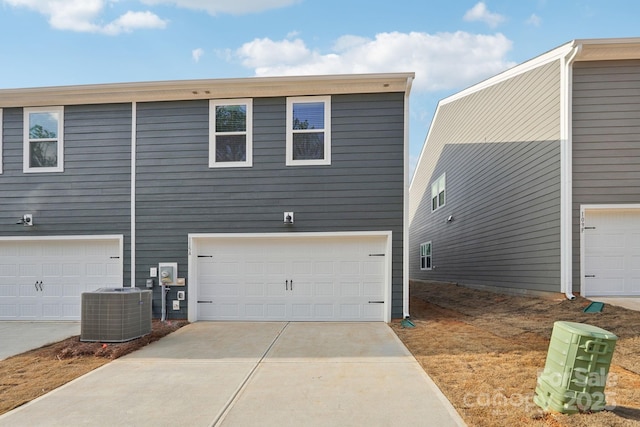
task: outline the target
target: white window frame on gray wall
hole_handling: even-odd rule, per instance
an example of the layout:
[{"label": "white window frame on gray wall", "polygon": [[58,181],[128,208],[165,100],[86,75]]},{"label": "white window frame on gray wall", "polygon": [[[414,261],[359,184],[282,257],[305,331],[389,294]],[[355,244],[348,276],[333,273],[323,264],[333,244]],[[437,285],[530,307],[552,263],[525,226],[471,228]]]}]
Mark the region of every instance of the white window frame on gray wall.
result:
[{"label": "white window frame on gray wall", "polygon": [[[331,96],[307,96],[305,97],[287,97],[286,114],[286,166],[309,165],[331,165]],[[323,146],[322,158],[302,159],[296,157],[296,138],[305,135],[322,134],[323,141],[322,148]],[[295,128],[296,121],[293,114],[297,114],[296,107],[300,106],[323,103],[323,108],[322,123],[318,122],[317,125],[311,124],[312,128]]]},{"label": "white window frame on gray wall", "polygon": [[435,211],[444,206],[446,202],[446,178],[444,173],[440,177],[431,184],[431,210]]},{"label": "white window frame on gray wall", "polygon": [[[251,167],[252,163],[253,141],[252,142],[253,126],[253,115],[252,108],[253,100],[249,98],[245,99],[224,99],[210,100],[209,117],[209,168],[226,167]],[[217,122],[216,120],[218,107],[224,107],[226,106],[244,106],[246,115],[245,124],[245,130],[237,129],[222,131],[217,131]],[[237,138],[244,137],[245,141],[245,156],[244,160],[223,160],[218,157],[218,139],[227,138]]]},{"label": "white window frame on gray wall", "polygon": [[[51,107],[40,107],[24,108],[23,125],[23,173],[30,173],[64,172],[64,106],[53,106]],[[50,144],[55,142],[56,166],[33,166],[31,160],[31,148],[33,144]],[[30,130],[31,126],[31,117],[36,114],[42,116],[50,115],[52,120],[56,120],[55,134],[47,137],[32,137]],[[55,129],[52,127],[44,130],[48,132]],[[43,121],[37,124],[44,123]]]},{"label": "white window frame on gray wall", "polygon": [[[420,244],[420,270],[432,270],[433,251],[432,242],[428,241]],[[428,246],[428,252],[426,249]]]}]

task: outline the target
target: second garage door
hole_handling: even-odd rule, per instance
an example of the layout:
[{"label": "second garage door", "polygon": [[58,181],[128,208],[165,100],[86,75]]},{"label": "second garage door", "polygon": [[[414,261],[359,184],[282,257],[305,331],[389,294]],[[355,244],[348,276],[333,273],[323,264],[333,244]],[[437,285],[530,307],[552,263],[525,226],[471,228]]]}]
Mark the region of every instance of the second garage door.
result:
[{"label": "second garage door", "polygon": [[593,209],[585,211],[584,220],[584,296],[635,296],[640,295],[640,209]]},{"label": "second garage door", "polygon": [[57,239],[0,240],[0,320],[45,320],[49,321],[70,320],[80,320],[81,300],[81,293],[104,287],[122,287],[121,237],[97,237]]},{"label": "second garage door", "polygon": [[385,321],[389,253],[387,247],[388,236],[298,236],[288,235],[284,236],[199,238],[194,246],[197,252],[193,255],[196,263],[197,320],[306,321]]}]

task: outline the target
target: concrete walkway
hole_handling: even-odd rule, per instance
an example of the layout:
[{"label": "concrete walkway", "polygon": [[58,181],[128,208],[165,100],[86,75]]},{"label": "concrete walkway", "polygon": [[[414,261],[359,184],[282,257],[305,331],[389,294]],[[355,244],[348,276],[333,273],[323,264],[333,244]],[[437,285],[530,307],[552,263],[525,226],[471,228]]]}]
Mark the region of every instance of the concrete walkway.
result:
[{"label": "concrete walkway", "polygon": [[383,323],[246,323],[198,322],[184,327],[159,341],[102,367],[50,393],[0,417],[0,426],[214,426],[237,427],[254,426],[462,426],[463,422],[450,404],[389,327]]},{"label": "concrete walkway", "polygon": [[640,297],[589,297],[588,299],[592,301],[596,301],[611,305],[618,306],[632,310],[640,311]]},{"label": "concrete walkway", "polygon": [[80,334],[80,322],[35,322],[13,321],[2,321],[0,324],[0,360],[34,349]]}]

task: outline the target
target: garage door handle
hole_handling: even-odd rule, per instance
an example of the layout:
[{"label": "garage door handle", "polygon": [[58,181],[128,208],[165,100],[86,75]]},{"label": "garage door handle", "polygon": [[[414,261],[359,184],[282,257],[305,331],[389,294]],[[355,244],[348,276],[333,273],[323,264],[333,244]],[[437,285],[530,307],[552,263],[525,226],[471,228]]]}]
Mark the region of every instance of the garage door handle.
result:
[{"label": "garage door handle", "polygon": [[43,291],[43,285],[42,281],[36,281],[34,285],[36,289],[36,291]]},{"label": "garage door handle", "polygon": [[367,301],[371,304],[374,303],[378,304],[382,304],[385,302],[383,301]]},{"label": "garage door handle", "polygon": [[288,290],[288,280],[286,280],[285,283],[285,290]]},{"label": "garage door handle", "polygon": [[291,280],[290,283],[290,290],[293,290],[293,280]]},{"label": "garage door handle", "polygon": [[594,278],[597,276],[595,275],[585,275],[585,278]]}]

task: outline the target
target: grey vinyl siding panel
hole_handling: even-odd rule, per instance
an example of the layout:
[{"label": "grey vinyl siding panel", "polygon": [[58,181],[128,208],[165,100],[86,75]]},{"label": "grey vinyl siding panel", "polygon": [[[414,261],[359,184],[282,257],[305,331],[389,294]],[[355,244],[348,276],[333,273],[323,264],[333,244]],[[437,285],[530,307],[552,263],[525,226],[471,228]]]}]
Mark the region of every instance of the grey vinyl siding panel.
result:
[{"label": "grey vinyl siding panel", "polygon": [[[451,281],[464,284],[543,291],[559,291],[560,278],[560,61],[554,61],[460,98],[440,104],[435,116],[410,188],[410,213],[409,257],[411,279]],[[446,202],[444,207],[431,212],[431,186],[443,173],[446,177]],[[432,241],[432,270],[420,270],[419,245],[428,241]],[[454,221],[446,222],[450,214]]]},{"label": "grey vinyl siding panel", "polygon": [[640,203],[640,117],[640,60],[631,61],[613,61],[579,62],[574,65],[573,74],[573,115],[572,119],[573,131],[573,207],[573,276],[574,290],[579,290],[580,279],[580,247],[579,212],[581,204],[623,204]]},{"label": "grey vinyl siding panel", "polygon": [[[64,171],[56,173],[23,173],[23,108],[3,108],[3,172],[0,176],[0,236],[51,236],[116,234],[125,236],[124,281],[128,283],[130,275],[130,243],[131,163],[131,104],[109,104],[102,105],[66,106],[64,110]],[[25,213],[33,213],[36,227],[21,227],[14,222]]]},{"label": "grey vinyl siding panel", "polygon": [[[162,262],[178,262],[179,277],[187,277],[188,233],[255,233],[290,232],[392,231],[392,318],[402,317],[403,264],[404,124],[404,93],[360,94],[332,96],[332,164],[328,166],[285,166],[286,98],[253,98],[253,168],[208,168],[209,113],[207,101],[138,103],[136,207],[137,227],[137,286],[143,286],[150,267]],[[283,211],[295,211],[295,223],[292,227],[282,224]],[[159,314],[160,293],[155,290],[154,313]],[[170,316],[186,317],[186,308],[179,312],[169,311]],[[167,298],[174,300],[173,288]]]}]

